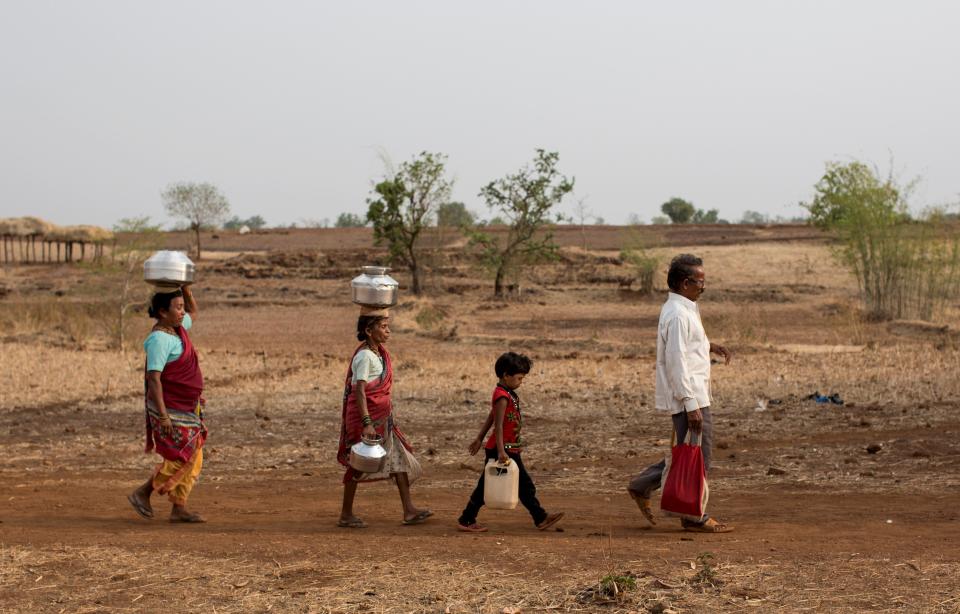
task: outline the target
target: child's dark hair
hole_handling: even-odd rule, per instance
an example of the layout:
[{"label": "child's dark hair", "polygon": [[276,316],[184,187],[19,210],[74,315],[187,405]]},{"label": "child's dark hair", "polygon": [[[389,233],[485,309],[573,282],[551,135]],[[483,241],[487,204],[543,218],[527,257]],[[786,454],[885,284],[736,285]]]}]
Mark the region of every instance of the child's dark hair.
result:
[{"label": "child's dark hair", "polygon": [[387,319],[387,316],[362,315],[358,317],[357,328],[357,337],[358,341],[363,341],[367,340],[367,330],[379,324],[383,320]]},{"label": "child's dark hair", "polygon": [[499,357],[495,364],[495,373],[499,379],[506,375],[526,374],[530,372],[533,363],[527,356],[513,352],[506,352]]},{"label": "child's dark hair", "polygon": [[170,292],[158,292],[153,295],[148,310],[149,317],[159,319],[161,310],[165,311],[169,311],[172,299],[183,296],[182,290],[178,289],[176,291]]}]

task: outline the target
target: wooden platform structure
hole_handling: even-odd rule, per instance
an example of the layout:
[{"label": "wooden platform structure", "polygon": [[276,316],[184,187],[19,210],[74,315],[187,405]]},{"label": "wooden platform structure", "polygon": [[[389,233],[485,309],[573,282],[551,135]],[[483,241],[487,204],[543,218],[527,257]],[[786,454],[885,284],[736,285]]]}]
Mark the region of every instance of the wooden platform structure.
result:
[{"label": "wooden platform structure", "polygon": [[22,217],[18,218],[0,218],[0,263],[48,263],[94,261],[101,261],[104,255],[104,246],[114,241],[114,233],[102,228],[88,225],[66,226],[58,226],[35,217]]}]

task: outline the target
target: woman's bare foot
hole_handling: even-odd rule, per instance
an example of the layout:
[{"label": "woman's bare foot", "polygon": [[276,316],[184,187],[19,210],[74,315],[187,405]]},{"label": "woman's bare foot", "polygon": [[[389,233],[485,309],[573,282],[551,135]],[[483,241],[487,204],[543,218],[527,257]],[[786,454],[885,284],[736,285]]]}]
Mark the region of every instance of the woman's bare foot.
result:
[{"label": "woman's bare foot", "polygon": [[170,522],[199,523],[207,522],[203,517],[196,513],[188,512],[184,506],[174,504],[171,510],[170,517]]}]

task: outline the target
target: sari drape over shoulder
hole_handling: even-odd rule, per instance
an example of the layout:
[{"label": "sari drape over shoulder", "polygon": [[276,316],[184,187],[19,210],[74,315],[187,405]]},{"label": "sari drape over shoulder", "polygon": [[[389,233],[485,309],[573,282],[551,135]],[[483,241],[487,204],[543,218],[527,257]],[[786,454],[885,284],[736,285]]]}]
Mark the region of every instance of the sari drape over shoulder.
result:
[{"label": "sari drape over shoulder", "polygon": [[177,331],[183,344],[183,351],[179,358],[165,365],[160,377],[164,404],[174,426],[172,437],[164,435],[160,427],[160,413],[149,398],[145,371],[145,399],[146,439],[145,452],[155,451],[166,460],[190,463],[204,444],[207,434],[203,419],[203,377],[200,369],[198,356],[185,328],[181,326]]},{"label": "sari drape over shoulder", "polygon": [[[389,352],[381,345],[378,349],[383,358],[384,366],[383,372],[377,380],[366,382],[365,389],[367,408],[377,434],[386,440],[393,434],[408,452],[414,450],[402,432],[393,422],[391,393],[393,376],[392,364]],[[352,382],[352,360],[346,376],[342,410],[341,429],[337,457],[338,462],[348,468],[344,477],[345,483],[356,478],[359,474],[349,467],[350,447],[361,440],[363,427],[361,414],[356,396],[356,386]],[[361,344],[354,352],[353,357],[365,346]]]}]

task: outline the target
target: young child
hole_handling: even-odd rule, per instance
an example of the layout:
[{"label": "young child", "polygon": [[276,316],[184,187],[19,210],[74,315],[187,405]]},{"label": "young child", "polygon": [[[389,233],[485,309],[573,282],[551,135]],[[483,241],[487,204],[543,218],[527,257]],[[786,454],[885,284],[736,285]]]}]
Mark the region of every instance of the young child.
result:
[{"label": "young child", "polygon": [[[529,511],[537,528],[543,530],[553,527],[565,514],[561,513],[548,514],[542,507],[536,497],[536,488],[521,459],[522,443],[522,418],[519,398],[516,391],[531,368],[532,362],[527,356],[511,352],[500,355],[495,364],[495,372],[499,381],[493,393],[492,408],[479,434],[467,448],[472,456],[478,452],[489,429],[493,425],[494,431],[486,442],[485,451],[485,463],[491,459],[499,459],[500,463],[515,462],[519,470],[519,500]],[[487,528],[476,524],[477,515],[484,502],[484,472],[457,522],[459,530],[473,533],[486,532]]]}]

